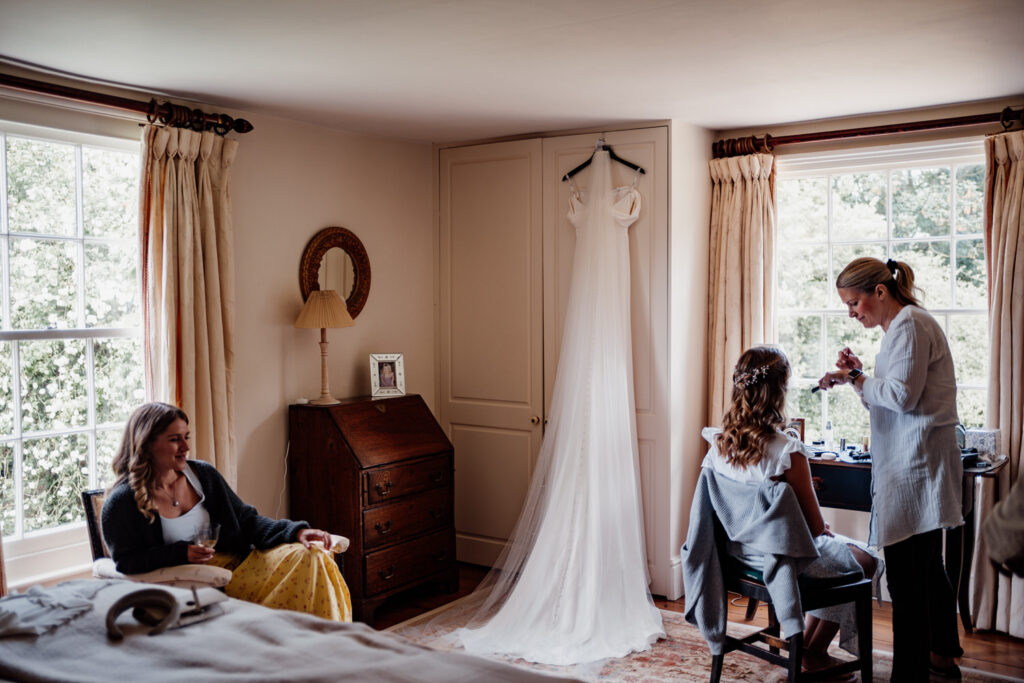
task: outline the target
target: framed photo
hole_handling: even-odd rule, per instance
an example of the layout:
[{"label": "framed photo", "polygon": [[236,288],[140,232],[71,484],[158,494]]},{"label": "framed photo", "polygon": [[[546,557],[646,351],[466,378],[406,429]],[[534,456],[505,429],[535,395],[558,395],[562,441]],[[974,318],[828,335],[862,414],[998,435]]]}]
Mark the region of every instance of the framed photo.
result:
[{"label": "framed photo", "polygon": [[404,358],[402,353],[386,353],[382,354],[370,354],[371,397],[377,397],[400,396],[405,395]]},{"label": "framed photo", "polygon": [[794,432],[801,442],[805,441],[805,418],[791,418],[785,430],[787,432]]}]

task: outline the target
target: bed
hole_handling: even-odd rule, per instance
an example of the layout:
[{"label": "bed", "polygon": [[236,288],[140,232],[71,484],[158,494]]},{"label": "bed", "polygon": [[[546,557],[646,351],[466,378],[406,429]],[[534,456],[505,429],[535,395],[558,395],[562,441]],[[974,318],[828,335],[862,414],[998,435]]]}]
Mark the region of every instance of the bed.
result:
[{"label": "bed", "polygon": [[120,581],[83,579],[0,599],[0,679],[19,681],[340,681],[551,682],[553,677],[470,655],[430,650],[394,634],[377,631],[361,623],[342,624],[295,612],[276,610],[228,598],[214,606],[220,615],[150,636],[151,627],[138,622],[131,609],[121,613],[114,623],[124,636],[119,640],[108,637],[106,621],[108,610],[129,593],[150,587],[168,590],[183,604],[192,596],[188,590]]}]

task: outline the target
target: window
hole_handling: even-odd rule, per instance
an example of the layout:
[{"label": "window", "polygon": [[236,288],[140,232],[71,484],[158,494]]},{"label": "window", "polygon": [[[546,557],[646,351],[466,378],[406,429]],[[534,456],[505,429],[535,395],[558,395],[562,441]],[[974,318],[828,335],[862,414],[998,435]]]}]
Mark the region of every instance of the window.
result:
[{"label": "window", "polygon": [[110,464],[130,410],[145,399],[141,341],[138,226],[139,143],[0,123],[0,363],[0,530],[7,542],[9,559],[68,542],[66,531],[73,530],[83,539],[80,490],[110,484]]},{"label": "window", "polygon": [[905,261],[913,268],[923,304],[942,326],[949,341],[957,374],[959,420],[966,426],[983,426],[987,390],[988,364],[987,281],[982,233],[984,180],[984,155],[981,140],[934,145],[893,147],[842,154],[779,157],[777,185],[777,336],[794,366],[787,412],[806,419],[807,439],[821,438],[826,421],[831,420],[835,436],[858,444],[869,432],[868,414],[853,391],[809,392],[820,376],[834,366],[839,349],[848,345],[864,362],[870,373],[883,334],[880,328],[867,330],[849,317],[834,289],[835,276],[853,257],[866,256]]}]

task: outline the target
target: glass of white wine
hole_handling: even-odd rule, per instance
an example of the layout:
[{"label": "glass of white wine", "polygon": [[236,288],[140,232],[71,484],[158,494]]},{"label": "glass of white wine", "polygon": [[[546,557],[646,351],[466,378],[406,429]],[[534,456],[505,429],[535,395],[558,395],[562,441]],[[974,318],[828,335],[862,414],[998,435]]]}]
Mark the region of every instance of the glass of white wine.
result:
[{"label": "glass of white wine", "polygon": [[216,545],[219,537],[220,525],[211,523],[200,527],[193,539],[194,543],[207,547],[212,548]]}]

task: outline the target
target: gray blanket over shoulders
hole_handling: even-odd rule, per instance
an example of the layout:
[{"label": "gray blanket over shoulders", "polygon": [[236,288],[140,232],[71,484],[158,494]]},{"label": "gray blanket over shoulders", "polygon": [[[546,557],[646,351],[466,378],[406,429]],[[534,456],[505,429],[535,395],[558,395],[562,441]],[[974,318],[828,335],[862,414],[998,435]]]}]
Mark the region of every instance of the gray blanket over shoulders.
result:
[{"label": "gray blanket over shoulders", "polygon": [[735,481],[704,467],[699,477],[690,512],[688,534],[681,550],[687,622],[697,626],[706,640],[713,655],[722,654],[726,630],[727,600],[721,566],[715,544],[714,519],[716,515],[729,539],[745,554],[764,554],[764,578],[785,639],[803,630],[803,617],[797,581],[798,574],[819,556],[794,492],[789,485],[781,482],[751,484]]}]

